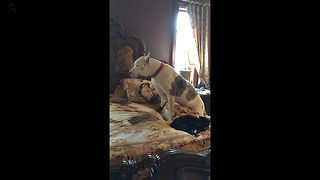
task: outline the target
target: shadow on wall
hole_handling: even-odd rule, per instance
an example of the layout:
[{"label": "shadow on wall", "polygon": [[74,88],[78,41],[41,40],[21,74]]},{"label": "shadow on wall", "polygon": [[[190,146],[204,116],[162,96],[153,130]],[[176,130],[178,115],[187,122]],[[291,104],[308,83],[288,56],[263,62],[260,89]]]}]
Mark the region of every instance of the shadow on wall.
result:
[{"label": "shadow on wall", "polygon": [[138,1],[116,0],[110,0],[110,16],[114,18],[122,24],[129,32],[134,34],[138,36],[144,40],[146,44],[146,52],[151,52],[151,57],[160,60],[164,61],[171,65],[172,57],[173,41],[175,29],[175,20],[174,11],[175,5],[174,1],[170,0],[155,1],[143,0]]}]

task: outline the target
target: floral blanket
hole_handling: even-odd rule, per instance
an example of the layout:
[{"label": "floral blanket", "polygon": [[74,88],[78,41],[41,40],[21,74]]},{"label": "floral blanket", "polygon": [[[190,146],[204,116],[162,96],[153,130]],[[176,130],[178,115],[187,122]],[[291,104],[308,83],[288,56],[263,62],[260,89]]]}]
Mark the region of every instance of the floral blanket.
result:
[{"label": "floral blanket", "polygon": [[110,153],[109,160],[121,157],[129,159],[134,159],[140,156],[148,153],[155,154],[171,149],[182,149],[200,152],[203,152],[210,147],[210,129],[199,133],[199,136],[193,136],[183,131],[176,130],[169,126],[171,122],[165,121],[161,115],[153,108],[146,104],[142,104],[133,102],[129,102],[127,98],[116,97],[110,94],[110,101],[109,105],[110,111],[109,123],[110,133],[110,137],[109,141],[110,145]]}]

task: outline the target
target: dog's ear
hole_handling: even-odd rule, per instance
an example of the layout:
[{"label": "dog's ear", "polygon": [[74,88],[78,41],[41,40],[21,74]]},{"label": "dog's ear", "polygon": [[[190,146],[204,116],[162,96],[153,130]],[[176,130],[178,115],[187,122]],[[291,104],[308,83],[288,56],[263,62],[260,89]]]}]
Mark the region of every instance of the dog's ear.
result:
[{"label": "dog's ear", "polygon": [[149,63],[150,53],[150,51],[147,56],[146,56],[144,60],[145,60],[145,64],[143,65],[147,65]]}]

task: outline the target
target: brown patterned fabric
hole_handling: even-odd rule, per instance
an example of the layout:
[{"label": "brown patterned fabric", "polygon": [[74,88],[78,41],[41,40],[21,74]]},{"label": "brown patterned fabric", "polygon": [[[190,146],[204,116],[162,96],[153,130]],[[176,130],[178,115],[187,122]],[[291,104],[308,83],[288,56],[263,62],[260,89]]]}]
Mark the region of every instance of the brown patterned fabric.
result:
[{"label": "brown patterned fabric", "polygon": [[[183,131],[176,130],[170,127],[171,122],[165,121],[161,115],[156,111],[142,104],[127,101],[125,98],[116,97],[111,95],[110,98],[110,117],[109,119],[110,137],[109,141],[110,145],[110,150],[109,159],[122,158],[135,159],[145,154],[150,153],[154,155],[170,149],[184,149],[199,152],[203,152],[210,147],[210,129],[199,133],[199,136],[193,136]],[[194,113],[187,109],[177,106],[178,111],[175,115],[181,115],[184,113]]]}]

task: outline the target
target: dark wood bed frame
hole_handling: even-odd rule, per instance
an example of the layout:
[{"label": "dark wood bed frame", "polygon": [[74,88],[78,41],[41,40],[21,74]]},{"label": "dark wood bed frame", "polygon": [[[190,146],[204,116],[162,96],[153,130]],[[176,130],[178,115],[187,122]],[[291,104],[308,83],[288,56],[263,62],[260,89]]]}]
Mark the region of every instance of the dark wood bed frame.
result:
[{"label": "dark wood bed frame", "polygon": [[[163,180],[182,180],[186,179],[203,180],[210,179],[210,158],[211,150],[210,148],[203,153],[185,150],[175,149],[171,149],[160,153],[156,155],[148,154],[143,155],[136,159],[130,160],[123,158],[114,159],[109,161],[110,169],[110,179],[115,180],[122,179],[126,180],[137,179],[137,175],[139,171],[148,171],[144,179]],[[121,24],[113,18],[110,18],[110,57],[109,61],[110,69],[110,89],[109,94],[114,93],[116,86],[120,84],[120,79],[129,77],[128,71],[133,67],[133,62],[139,57],[145,54],[146,47],[144,42],[137,36],[126,31]]]}]

